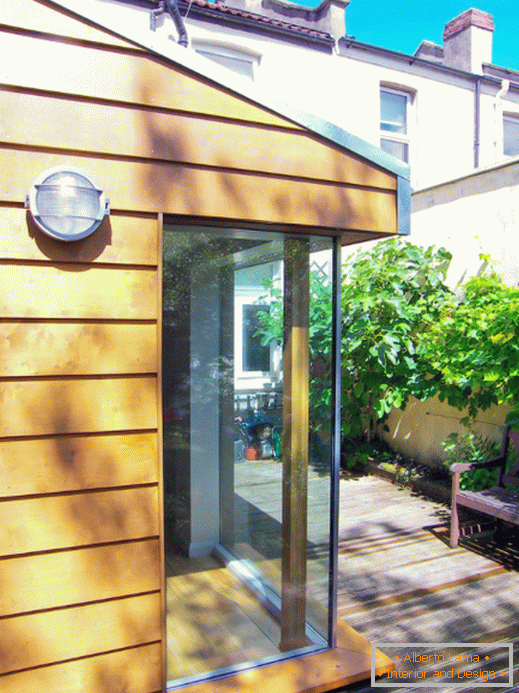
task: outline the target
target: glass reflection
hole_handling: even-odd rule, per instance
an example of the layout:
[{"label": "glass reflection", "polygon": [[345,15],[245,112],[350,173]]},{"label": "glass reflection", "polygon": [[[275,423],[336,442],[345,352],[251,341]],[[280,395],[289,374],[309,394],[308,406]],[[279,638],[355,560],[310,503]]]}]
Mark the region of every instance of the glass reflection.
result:
[{"label": "glass reflection", "polygon": [[167,227],[164,235],[163,350],[164,451],[165,520],[168,603],[168,679],[174,680],[277,656],[294,649],[326,646],[329,631],[330,537],[333,402],[332,397],[332,240],[324,237],[236,230]]}]

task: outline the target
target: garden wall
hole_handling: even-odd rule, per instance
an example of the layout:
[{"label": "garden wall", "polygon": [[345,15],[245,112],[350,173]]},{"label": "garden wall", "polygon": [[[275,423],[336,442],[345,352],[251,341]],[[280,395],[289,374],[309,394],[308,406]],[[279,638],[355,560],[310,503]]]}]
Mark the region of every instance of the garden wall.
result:
[{"label": "garden wall", "polygon": [[[390,430],[387,434],[379,429],[379,435],[395,449],[419,463],[432,466],[440,463],[445,459],[445,455],[441,447],[441,443],[451,432],[464,433],[468,430],[460,423],[460,419],[467,415],[467,411],[462,412],[439,401],[436,396],[424,402],[411,398],[404,411],[393,409],[387,422]],[[506,405],[492,407],[485,411],[480,413],[476,420],[475,428],[479,434],[500,442],[505,418],[511,407]]]}]

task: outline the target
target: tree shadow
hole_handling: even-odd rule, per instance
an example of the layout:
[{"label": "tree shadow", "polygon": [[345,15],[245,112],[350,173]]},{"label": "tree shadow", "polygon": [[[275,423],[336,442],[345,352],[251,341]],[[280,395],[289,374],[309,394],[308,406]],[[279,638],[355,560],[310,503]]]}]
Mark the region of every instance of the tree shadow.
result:
[{"label": "tree shadow", "polygon": [[[519,636],[519,593],[514,586],[514,575],[501,568],[503,561],[499,554],[505,552],[510,560],[508,569],[517,570],[517,532],[509,534],[498,548],[491,535],[471,535],[465,538],[466,547],[448,549],[448,524],[410,527],[382,519],[369,525],[355,524],[347,529],[351,537],[350,546],[347,537],[341,543],[341,551],[344,557],[339,568],[340,615],[369,640],[383,642],[464,642],[483,641],[504,628],[513,626],[515,641]],[[467,549],[473,550],[477,543],[481,557],[475,560]],[[499,564],[494,562],[496,555],[501,559]],[[395,509],[388,506],[388,513]]]}]

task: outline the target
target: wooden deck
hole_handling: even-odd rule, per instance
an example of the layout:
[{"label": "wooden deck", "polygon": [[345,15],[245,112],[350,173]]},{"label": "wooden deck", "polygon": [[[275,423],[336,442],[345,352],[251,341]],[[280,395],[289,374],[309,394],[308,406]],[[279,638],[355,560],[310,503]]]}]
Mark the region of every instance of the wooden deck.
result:
[{"label": "wooden deck", "polygon": [[[519,529],[497,544],[489,533],[470,535],[470,527],[477,526],[472,518],[465,522],[467,534],[455,550],[448,547],[450,508],[375,477],[340,479],[338,609],[340,619],[369,641],[378,643],[513,642],[519,645]],[[169,678],[196,673],[199,667],[225,667],[249,659],[276,654],[280,627],[215,559],[199,559],[184,566],[168,556],[168,606]],[[254,485],[239,490],[259,510],[267,497],[272,501],[275,478],[264,466],[259,465]],[[325,597],[325,582],[317,572],[309,589],[316,598]],[[444,686],[438,691],[495,691],[495,688],[457,686],[451,689]],[[371,690],[369,680],[340,690],[361,693]],[[261,511],[275,521],[277,502]],[[403,693],[423,689],[395,686],[384,690]],[[519,660],[515,660],[515,683],[519,685]],[[269,569],[276,569],[278,559],[268,560]],[[269,531],[278,531],[271,522]]]},{"label": "wooden deck", "polygon": [[[448,547],[449,508],[375,477],[341,480],[340,493],[339,590],[338,598],[339,616],[370,641],[395,643],[410,642],[432,643],[451,642],[519,642],[519,533],[515,531],[497,544],[490,533],[467,535],[455,550]],[[372,690],[365,685],[348,687],[345,691]],[[516,657],[514,683],[519,684],[519,663]],[[408,692],[415,689],[395,687],[380,690]],[[457,685],[452,691],[473,690],[468,683],[466,688]],[[477,687],[475,691],[495,691],[495,688]],[[467,517],[467,531],[476,523]],[[440,691],[451,690],[443,686]]]}]

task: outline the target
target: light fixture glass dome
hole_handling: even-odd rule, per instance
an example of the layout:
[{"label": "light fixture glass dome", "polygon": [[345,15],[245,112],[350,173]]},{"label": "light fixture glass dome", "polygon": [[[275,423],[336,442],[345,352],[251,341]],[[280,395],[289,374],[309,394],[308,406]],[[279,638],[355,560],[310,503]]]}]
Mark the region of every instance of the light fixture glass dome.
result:
[{"label": "light fixture glass dome", "polygon": [[29,198],[29,206],[35,222],[42,231],[56,239],[67,241],[74,241],[84,238],[94,232],[101,222],[108,210],[108,203],[101,188],[91,176],[77,168],[61,166],[49,170],[40,175],[33,184]]}]

